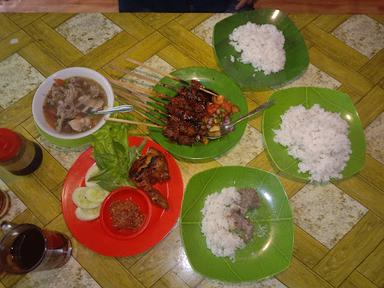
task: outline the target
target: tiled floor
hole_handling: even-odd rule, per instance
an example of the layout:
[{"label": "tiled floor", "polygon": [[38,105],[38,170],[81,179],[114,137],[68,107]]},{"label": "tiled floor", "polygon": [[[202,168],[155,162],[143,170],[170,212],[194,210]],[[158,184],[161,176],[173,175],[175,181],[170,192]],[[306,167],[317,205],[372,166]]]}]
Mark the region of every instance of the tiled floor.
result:
[{"label": "tiled floor", "polygon": [[[188,262],[182,246],[178,223],[164,240],[144,254],[121,258],[105,257],[94,253],[73,239],[73,256],[67,265],[58,270],[32,273],[21,277],[6,275],[1,278],[0,287],[197,287],[201,288],[216,287],[343,287],[384,287],[384,212],[384,83],[384,17],[369,15],[290,15],[303,33],[309,50],[311,64],[306,72],[288,86],[317,86],[340,90],[350,95],[356,106],[365,129],[367,146],[366,162],[361,172],[349,179],[322,186],[300,183],[278,175],[290,198],[295,218],[295,235],[294,256],[289,269],[263,282],[231,285],[209,280],[194,272]],[[68,169],[85,148],[75,150],[59,149],[47,143],[38,133],[32,122],[31,103],[34,91],[42,81],[52,73],[66,66],[88,66],[105,74],[116,76],[116,70],[111,70],[111,65],[124,69],[135,68],[124,59],[130,56],[166,72],[190,66],[206,66],[217,68],[212,46],[213,25],[229,14],[95,14],[0,14],[0,126],[10,127],[27,136],[35,138],[44,148],[44,165],[33,175],[26,177],[15,177],[1,170],[0,189],[8,191],[13,205],[5,219],[17,222],[30,222],[71,235],[61,215],[60,202],[61,188]],[[185,184],[197,172],[223,165],[238,165],[256,167],[274,172],[263,147],[259,117],[250,122],[240,143],[225,155],[206,163],[190,163],[178,161]],[[262,103],[273,91],[246,93],[249,107]],[[132,81],[132,75],[121,73],[120,77]]]}]

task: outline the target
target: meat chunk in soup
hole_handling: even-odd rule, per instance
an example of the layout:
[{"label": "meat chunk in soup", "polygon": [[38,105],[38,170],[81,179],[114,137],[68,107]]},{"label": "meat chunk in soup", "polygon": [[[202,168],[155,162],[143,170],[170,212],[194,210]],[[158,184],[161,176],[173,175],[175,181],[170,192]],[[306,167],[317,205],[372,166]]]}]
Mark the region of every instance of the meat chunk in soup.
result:
[{"label": "meat chunk in soup", "polygon": [[90,116],[86,112],[93,111],[97,111],[103,109],[107,103],[106,93],[100,85],[91,79],[76,76],[65,79],[56,79],[53,85],[47,95],[43,108],[45,117],[50,126],[59,132],[72,134],[86,131],[92,128],[102,119],[102,115]]}]

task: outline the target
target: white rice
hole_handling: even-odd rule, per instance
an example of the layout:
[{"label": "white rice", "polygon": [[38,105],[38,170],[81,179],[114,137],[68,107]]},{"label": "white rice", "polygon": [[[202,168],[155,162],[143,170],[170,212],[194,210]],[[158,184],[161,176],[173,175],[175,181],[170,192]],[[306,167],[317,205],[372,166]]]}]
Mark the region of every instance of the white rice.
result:
[{"label": "white rice", "polygon": [[274,25],[268,24],[259,25],[249,22],[244,25],[235,28],[229,36],[230,42],[237,52],[241,53],[239,60],[245,64],[252,64],[252,65],[256,71],[263,71],[265,75],[278,72],[284,69],[286,59],[284,47],[285,39],[282,32],[277,29]]},{"label": "white rice", "polygon": [[299,165],[299,171],[304,173],[309,171],[311,181],[321,182],[324,183],[330,181],[331,178],[336,179],[342,178],[341,172],[345,167],[351,153],[351,144],[348,135],[348,123],[340,117],[339,113],[327,112],[316,103],[310,109],[306,109],[303,105],[294,106],[287,110],[281,117],[282,121],[280,129],[274,130],[275,134],[274,141],[288,148],[288,154],[300,160]]},{"label": "white rice", "polygon": [[245,247],[245,242],[236,234],[230,232],[230,227],[234,226],[229,216],[232,209],[237,206],[241,198],[240,194],[235,187],[231,187],[227,188],[223,188],[221,192],[217,192],[208,196],[205,201],[204,207],[202,210],[203,217],[201,229],[206,238],[206,242],[207,246],[216,257],[225,257],[227,256],[234,259],[236,249]]}]

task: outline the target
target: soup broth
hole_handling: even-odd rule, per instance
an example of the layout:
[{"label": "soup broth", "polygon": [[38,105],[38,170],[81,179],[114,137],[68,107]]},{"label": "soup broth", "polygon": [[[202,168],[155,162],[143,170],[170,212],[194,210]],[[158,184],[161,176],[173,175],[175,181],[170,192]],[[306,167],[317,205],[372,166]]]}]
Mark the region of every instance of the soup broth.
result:
[{"label": "soup broth", "polygon": [[87,112],[102,110],[107,104],[107,99],[106,94],[102,87],[96,82],[90,79],[76,76],[65,79],[55,79],[54,83],[48,93],[45,100],[43,108],[45,119],[52,128],[61,133],[72,134],[83,132],[92,128],[100,121],[103,116],[99,115],[90,116]]}]

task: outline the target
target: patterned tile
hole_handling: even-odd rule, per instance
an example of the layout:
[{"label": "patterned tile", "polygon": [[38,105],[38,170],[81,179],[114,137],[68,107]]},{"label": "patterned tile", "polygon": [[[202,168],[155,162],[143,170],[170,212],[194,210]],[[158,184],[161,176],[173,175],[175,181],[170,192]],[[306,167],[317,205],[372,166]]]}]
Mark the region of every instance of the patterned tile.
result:
[{"label": "patterned tile", "polygon": [[231,13],[219,13],[221,14],[216,14],[206,20],[197,26],[192,30],[192,32],[205,41],[208,45],[213,46],[213,31],[215,24],[228,17],[232,15]]},{"label": "patterned tile", "polygon": [[355,49],[367,57],[372,58],[379,51],[384,48],[384,25],[369,17],[364,15],[355,15],[352,16],[333,31],[332,34],[344,42],[351,47]]},{"label": "patterned tile", "polygon": [[373,157],[377,160],[384,164],[384,112],[383,112],[365,129],[365,133],[367,146],[367,152]]},{"label": "patterned tile", "polygon": [[255,157],[263,151],[262,134],[256,129],[249,125],[247,125],[244,134],[238,144],[233,148],[228,153],[221,157],[216,159],[220,164],[225,165],[237,165],[244,166],[249,162]]},{"label": "patterned tile", "polygon": [[[146,88],[152,88],[161,78],[161,76],[141,66],[134,68],[133,72],[143,76],[144,77],[140,77],[133,74],[127,74],[123,76],[122,81],[130,82],[134,84],[137,84]],[[156,54],[145,61],[144,64],[147,66],[152,67],[167,74],[173,72],[174,68]],[[144,78],[153,79],[149,81]]]},{"label": "patterned tile", "polygon": [[184,250],[182,250],[180,254],[180,260],[179,264],[174,267],[172,271],[190,287],[194,287],[198,284],[203,280],[203,277],[193,270],[189,262]]},{"label": "patterned tile", "polygon": [[7,58],[0,62],[0,107],[6,108],[30,92],[38,87],[41,82],[45,79],[43,75],[41,75],[39,71],[34,68],[22,57],[16,53]]},{"label": "patterned tile", "polygon": [[90,13],[86,14],[79,14],[68,20],[55,29],[62,35],[71,43],[83,53],[87,53],[97,47],[101,45],[111,38],[115,35],[122,31],[122,29],[104,16],[99,13]]},{"label": "patterned tile", "polygon": [[5,191],[8,195],[10,199],[10,207],[7,213],[1,219],[1,221],[12,221],[16,216],[20,214],[27,209],[27,208],[23,202],[12,192],[4,182],[0,179],[0,190]]},{"label": "patterned tile", "polygon": [[63,267],[56,269],[52,270],[35,272],[29,273],[19,281],[12,287],[17,288],[31,288],[35,287],[46,288],[99,288],[100,286],[90,275],[87,271],[83,269],[77,261],[72,257]]},{"label": "patterned tile", "polygon": [[284,288],[288,286],[286,286],[275,278],[271,278],[269,279],[263,280],[259,282],[254,282],[238,284],[229,284],[211,280],[206,279],[201,282],[197,287],[200,288]]},{"label": "patterned tile", "polygon": [[309,86],[322,87],[327,88],[334,89],[340,86],[341,84],[340,82],[330,76],[326,73],[320,70],[315,66],[311,64],[309,64],[308,68],[304,74],[300,76],[300,78],[285,86],[283,87],[285,88],[294,87]]},{"label": "patterned tile", "polygon": [[360,220],[368,210],[358,202],[353,199],[332,184],[328,184],[323,186],[308,184],[291,198],[291,202],[294,212],[295,222],[302,228],[323,244],[330,249]]},{"label": "patterned tile", "polygon": [[85,146],[76,148],[68,148],[60,147],[50,143],[45,139],[43,137],[39,137],[37,140],[44,148],[48,150],[48,151],[62,166],[68,170],[79,156],[82,153],[89,147]]}]

